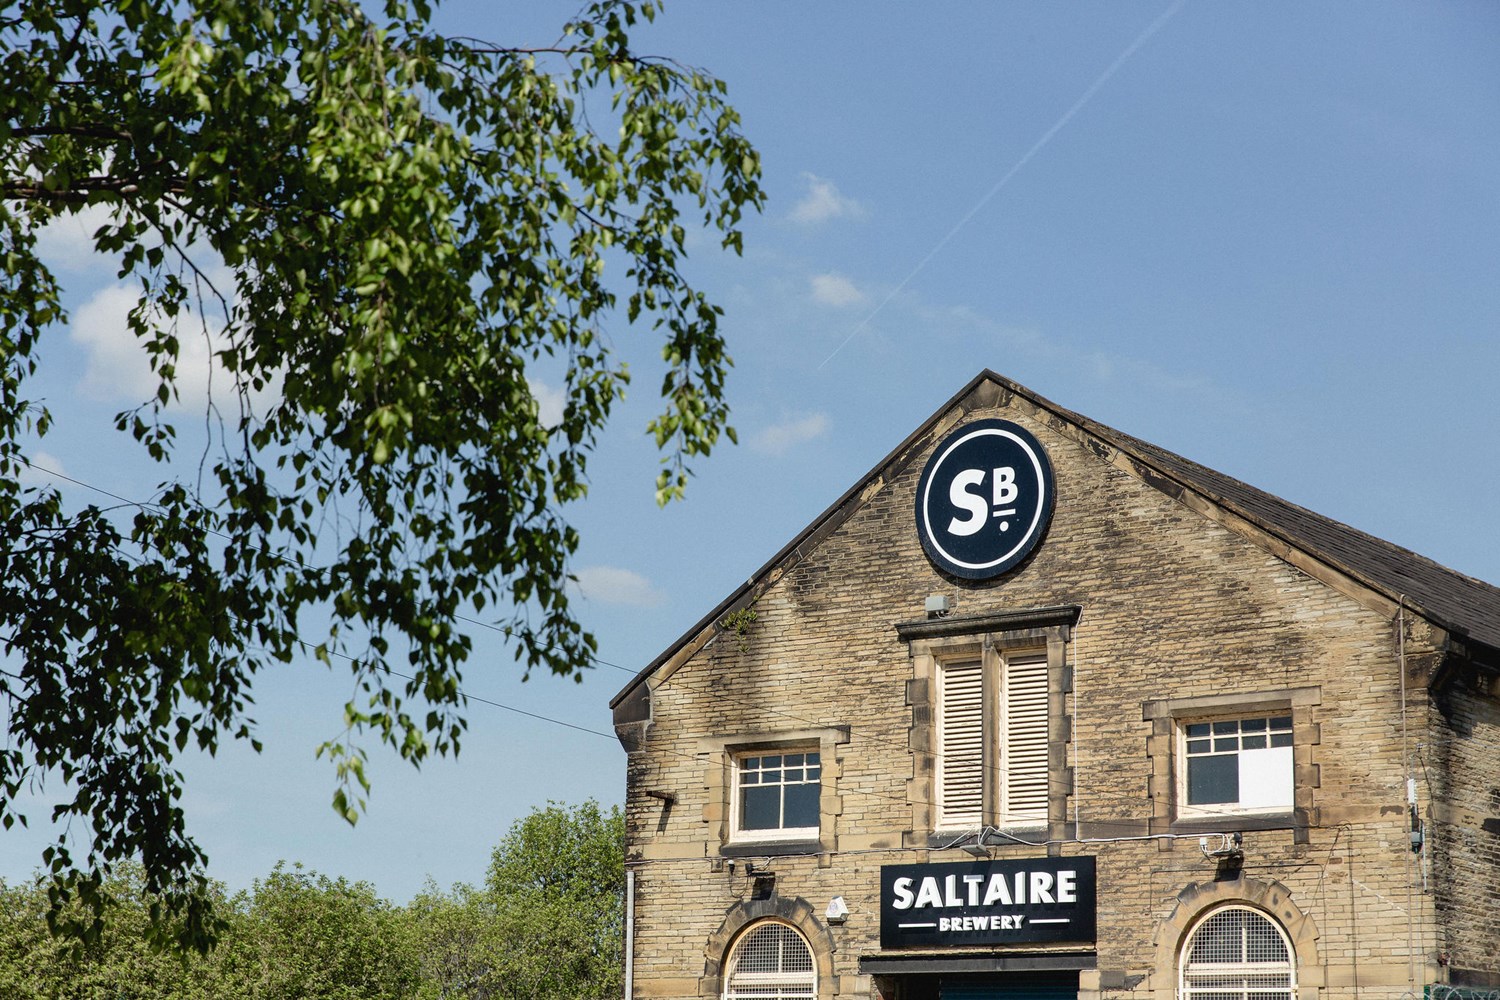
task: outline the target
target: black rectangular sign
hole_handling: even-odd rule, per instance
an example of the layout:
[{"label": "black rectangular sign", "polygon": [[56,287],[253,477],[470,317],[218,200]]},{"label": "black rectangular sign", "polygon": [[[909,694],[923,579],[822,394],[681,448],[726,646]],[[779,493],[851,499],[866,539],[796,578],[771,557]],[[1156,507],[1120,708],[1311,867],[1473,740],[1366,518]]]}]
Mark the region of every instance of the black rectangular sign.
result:
[{"label": "black rectangular sign", "polygon": [[1096,936],[1096,858],[1091,857],[1043,858],[939,864],[883,866],[881,893],[881,948],[962,946],[1044,942],[1092,942]]}]

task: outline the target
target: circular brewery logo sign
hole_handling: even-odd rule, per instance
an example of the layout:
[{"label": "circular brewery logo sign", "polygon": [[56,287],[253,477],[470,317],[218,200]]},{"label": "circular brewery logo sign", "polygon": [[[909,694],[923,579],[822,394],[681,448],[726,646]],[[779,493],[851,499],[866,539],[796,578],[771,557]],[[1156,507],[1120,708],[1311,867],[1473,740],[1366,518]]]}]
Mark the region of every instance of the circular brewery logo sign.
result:
[{"label": "circular brewery logo sign", "polygon": [[1014,422],[988,418],[961,426],[940,443],[925,467],[918,487],[916,511],[919,538],[930,559],[941,569],[957,577],[978,580],[994,578],[1017,565],[1034,549],[1047,528],[1053,505],[1053,473],[1045,451],[1035,437]]}]

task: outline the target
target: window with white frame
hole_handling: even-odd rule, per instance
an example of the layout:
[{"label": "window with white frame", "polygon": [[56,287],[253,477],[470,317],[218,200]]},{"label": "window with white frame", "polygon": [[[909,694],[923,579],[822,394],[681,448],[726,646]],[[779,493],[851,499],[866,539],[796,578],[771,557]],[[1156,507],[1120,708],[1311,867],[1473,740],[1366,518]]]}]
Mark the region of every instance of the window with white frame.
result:
[{"label": "window with white frame", "polygon": [[777,750],[743,752],[734,757],[733,830],[738,839],[816,839],[820,833],[821,753],[813,749]]},{"label": "window with white frame", "polygon": [[1211,912],[1188,936],[1182,954],[1180,968],[1180,1000],[1291,1000],[1296,990],[1296,971],[1289,942],[1281,926],[1260,911],[1242,906],[1227,906]]},{"label": "window with white frame", "polygon": [[727,967],[724,1000],[801,1000],[817,997],[817,979],[813,953],[807,942],[795,928],[779,922],[767,921],[754,926],[735,942]]},{"label": "window with white frame", "polygon": [[939,661],[937,673],[937,733],[936,764],[939,829],[1034,825],[1046,823],[1048,803],[1048,672],[1046,652],[1038,650],[1016,653],[988,652],[976,658]]},{"label": "window with white frame", "polygon": [[1219,813],[1290,812],[1294,805],[1293,719],[1290,713],[1181,720],[1179,724],[1180,758],[1179,789],[1180,815],[1201,816]]}]

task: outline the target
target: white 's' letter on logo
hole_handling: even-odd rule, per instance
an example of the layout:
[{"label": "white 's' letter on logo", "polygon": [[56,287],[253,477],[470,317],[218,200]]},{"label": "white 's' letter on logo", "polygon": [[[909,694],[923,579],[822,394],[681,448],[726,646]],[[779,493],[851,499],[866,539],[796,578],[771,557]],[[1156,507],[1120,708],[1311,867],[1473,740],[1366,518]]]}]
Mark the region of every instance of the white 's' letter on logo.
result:
[{"label": "white 's' letter on logo", "polygon": [[[982,497],[975,493],[969,492],[969,487],[981,485],[984,474],[982,470],[968,469],[956,474],[950,486],[949,498],[953,506],[967,510],[970,516],[966,519],[951,518],[947,531],[953,535],[966,536],[974,534],[982,528],[988,517],[988,506]],[[998,497],[999,488],[997,479],[996,493]]]}]

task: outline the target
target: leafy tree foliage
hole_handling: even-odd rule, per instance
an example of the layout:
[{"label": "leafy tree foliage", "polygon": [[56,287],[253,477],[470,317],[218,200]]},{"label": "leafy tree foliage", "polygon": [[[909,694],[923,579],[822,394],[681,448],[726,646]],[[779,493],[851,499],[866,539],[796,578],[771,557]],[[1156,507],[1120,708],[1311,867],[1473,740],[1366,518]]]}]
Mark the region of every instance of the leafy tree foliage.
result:
[{"label": "leafy tree foliage", "polygon": [[593,801],[571,809],[556,805],[534,812],[517,823],[496,848],[484,884],[508,943],[507,961],[493,980],[513,992],[496,994],[539,1000],[593,1000],[620,996],[623,985],[624,821],[618,806],[604,814]]},{"label": "leafy tree foliage", "polygon": [[138,864],[125,862],[105,879],[104,887],[114,900],[100,935],[83,946],[51,936],[45,919],[49,903],[44,879],[14,887],[0,885],[0,995],[17,1000],[215,1000],[402,1000],[420,995],[415,930],[404,911],[378,898],[370,886],[280,866],[248,892],[226,899],[216,886],[212,890],[225,926],[220,946],[210,955],[168,953],[150,945],[151,896],[145,889],[144,871]]},{"label": "leafy tree foliage", "polygon": [[[378,18],[353,0],[12,0],[0,14],[0,638],[6,645],[0,692],[10,738],[0,756],[0,821],[14,823],[17,789],[42,777],[64,790],[53,814],[92,831],[83,857],[61,840],[46,852],[52,917],[59,929],[97,939],[111,866],[139,855],[154,935],[203,948],[218,929],[199,849],[184,825],[175,753],[255,736],[247,711],[256,672],[311,642],[321,660],[350,659],[360,693],[344,707],[347,734],[323,746],[338,772],[335,808],[354,821],[365,795],[363,734],[413,760],[457,750],[463,729],[461,669],[471,648],[460,617],[478,610],[512,633],[522,666],[569,674],[595,649],[570,610],[564,583],[577,538],[562,508],[586,493],[588,456],[629,376],[605,329],[613,315],[652,328],[665,360],[661,410],[648,427],[664,454],[657,499],[680,496],[690,462],[727,435],[720,311],[683,274],[688,226],[705,226],[738,251],[741,213],[761,206],[758,162],[717,79],[632,50],[630,33],[657,13],[651,3],[598,0],[552,45],[528,50],[438,35],[427,0],[387,0]],[[46,336],[65,321],[59,284],[36,251],[39,227],[89,206],[112,213],[94,239],[139,291],[128,324],[150,358],[159,389],[116,424],[164,468],[161,492],[129,517],[93,508],[66,510],[56,490],[22,487],[21,473],[52,418],[30,395]],[[177,471],[184,338],[208,338],[218,367],[205,422],[212,440]],[[566,371],[562,419],[544,423],[529,376],[546,359]],[[327,614],[329,632],[307,639],[298,629]]]},{"label": "leafy tree foliage", "polygon": [[149,910],[143,891],[143,872],[138,865],[127,863],[117,866],[101,888],[117,902],[101,934],[82,947],[75,941],[58,940],[50,933],[47,920],[50,904],[46,882],[40,878],[14,887],[0,883],[0,995],[15,1000],[89,1000],[101,996],[119,1000],[152,1000],[179,995],[194,977],[177,957],[152,948],[148,940]]},{"label": "leafy tree foliage", "polygon": [[481,1000],[585,1000],[618,997],[623,987],[624,822],[618,807],[605,812],[593,801],[572,807],[553,804],[518,821],[496,847],[482,888],[460,886],[446,894],[433,890],[417,898],[409,909],[417,937],[424,987],[439,996]]},{"label": "leafy tree foliage", "polygon": [[227,936],[211,958],[196,962],[198,987],[208,996],[254,1000],[291,997],[360,1000],[397,1000],[417,995],[418,967],[410,927],[402,911],[379,898],[371,886],[279,866],[264,880],[257,882],[249,897],[238,897]]},{"label": "leafy tree foliage", "polygon": [[286,1000],[592,1000],[619,996],[622,984],[624,822],[618,808],[605,812],[591,802],[576,807],[550,806],[517,822],[495,851],[487,879],[481,887],[461,885],[446,893],[433,886],[404,908],[381,900],[370,886],[280,866],[248,891],[227,899],[211,886],[224,926],[219,947],[208,955],[163,953],[149,944],[151,898],[141,866],[125,862],[105,879],[104,888],[115,900],[101,934],[83,947],[54,938],[47,931],[48,894],[45,879],[0,888],[0,996],[24,1000]]}]

